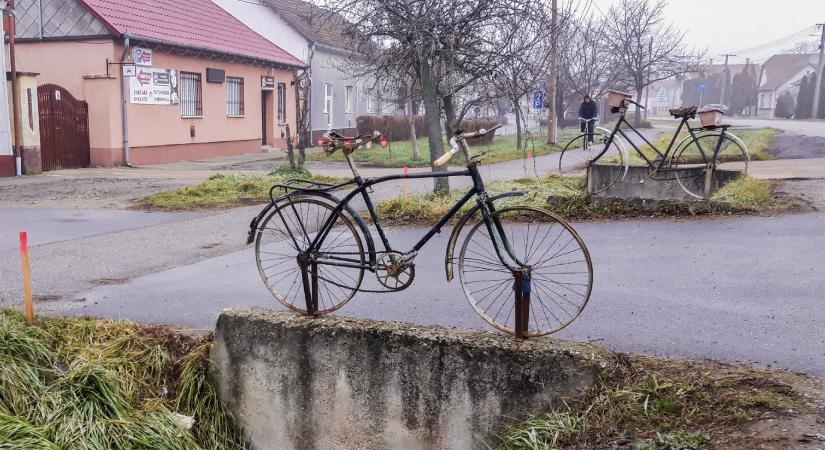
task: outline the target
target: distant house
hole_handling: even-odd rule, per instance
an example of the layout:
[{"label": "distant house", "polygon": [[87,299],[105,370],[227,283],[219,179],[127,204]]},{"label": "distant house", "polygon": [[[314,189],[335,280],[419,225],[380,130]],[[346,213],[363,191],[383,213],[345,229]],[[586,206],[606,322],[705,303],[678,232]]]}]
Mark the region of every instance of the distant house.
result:
[{"label": "distant house", "polygon": [[682,100],[682,80],[672,79],[665,79],[667,80],[656,81],[646,88],[649,92],[645,92],[645,96],[641,100],[647,103],[647,115],[651,117],[669,117],[669,109],[681,106]]},{"label": "distant house", "polygon": [[774,117],[774,113],[779,96],[786,92],[790,93],[795,97],[798,92],[801,79],[811,73],[815,72],[818,64],[818,54],[781,54],[770,57],[763,65],[758,84],[758,110],[760,116],[769,117]]},{"label": "distant house", "polygon": [[[34,98],[40,102],[40,128],[44,169],[81,165],[109,166],[127,163],[144,164],[261,151],[262,145],[285,146],[281,134],[284,122],[278,116],[279,107],[285,108],[286,116],[294,118],[294,91],[278,87],[291,85],[295,71],[306,66],[301,60],[252,30],[209,0],[65,0],[59,1],[19,0],[16,5],[18,70],[38,73],[38,91]],[[71,140],[62,135],[66,130],[49,124],[55,114],[73,114],[68,120],[74,123]],[[70,157],[47,161],[47,153]]]},{"label": "distant house", "polygon": [[394,101],[386,101],[396,96],[395,92],[379,92],[370,80],[354,79],[343,68],[352,55],[357,55],[357,48],[346,28],[346,23],[342,17],[301,0],[212,0],[236,18],[274,43],[300,58],[309,68],[312,85],[310,94],[309,123],[311,134],[311,142],[315,142],[320,134],[332,129],[354,134],[356,123],[356,116],[390,114],[403,109],[403,105],[399,105]]}]

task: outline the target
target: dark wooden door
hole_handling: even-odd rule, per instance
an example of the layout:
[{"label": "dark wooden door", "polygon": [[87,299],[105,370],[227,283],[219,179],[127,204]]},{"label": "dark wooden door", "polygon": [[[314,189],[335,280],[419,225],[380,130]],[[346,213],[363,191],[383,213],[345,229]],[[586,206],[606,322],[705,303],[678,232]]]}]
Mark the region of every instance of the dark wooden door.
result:
[{"label": "dark wooden door", "polygon": [[262,145],[265,146],[269,144],[267,140],[268,127],[267,124],[268,119],[267,114],[267,103],[269,92],[267,91],[261,91],[262,93],[261,97],[262,117]]},{"label": "dark wooden door", "polygon": [[88,106],[85,101],[77,100],[74,96],[61,86],[53,84],[46,84],[38,87],[38,100],[42,163],[43,171],[50,170],[85,167],[90,165],[90,151],[88,121]]}]

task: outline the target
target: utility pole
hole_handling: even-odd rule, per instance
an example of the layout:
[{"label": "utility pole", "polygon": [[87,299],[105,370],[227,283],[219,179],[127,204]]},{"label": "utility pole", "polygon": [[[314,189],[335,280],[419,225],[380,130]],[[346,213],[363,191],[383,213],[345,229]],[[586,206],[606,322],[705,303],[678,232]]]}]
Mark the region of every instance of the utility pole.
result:
[{"label": "utility pole", "polygon": [[821,28],[821,35],[819,49],[819,55],[818,68],[816,76],[813,110],[813,118],[816,119],[819,117],[819,109],[821,86],[824,70],[825,72],[825,61],[823,57],[825,50],[825,23],[821,23],[817,25]]},{"label": "utility pole", "polygon": [[549,74],[547,94],[548,120],[548,131],[547,144],[556,144],[556,124],[557,120],[556,113],[557,72],[558,32],[557,5],[557,0],[552,0],[551,11],[551,48]]},{"label": "utility pole", "polygon": [[8,0],[5,14],[10,17],[10,24],[8,32],[9,38],[10,79],[12,86],[12,109],[14,136],[14,141],[13,152],[16,168],[16,175],[22,175],[22,130],[20,118],[20,108],[19,83],[17,75],[15,44],[16,24],[15,11],[15,4],[14,0]]},{"label": "utility pole", "polygon": [[732,54],[726,54],[722,55],[725,59],[723,73],[723,81],[720,98],[720,104],[726,104],[726,99],[728,93],[730,81],[730,73],[729,69],[728,64],[729,57],[738,55]]}]

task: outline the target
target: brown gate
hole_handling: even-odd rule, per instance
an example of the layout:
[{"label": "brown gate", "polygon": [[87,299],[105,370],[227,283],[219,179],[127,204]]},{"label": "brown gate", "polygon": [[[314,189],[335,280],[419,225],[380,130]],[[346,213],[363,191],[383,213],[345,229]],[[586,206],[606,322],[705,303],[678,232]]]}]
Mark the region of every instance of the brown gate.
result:
[{"label": "brown gate", "polygon": [[90,150],[88,124],[88,107],[87,102],[75,99],[67,90],[60,86],[53,84],[45,84],[38,87],[38,99],[42,162],[43,171],[70,168],[90,166]]}]

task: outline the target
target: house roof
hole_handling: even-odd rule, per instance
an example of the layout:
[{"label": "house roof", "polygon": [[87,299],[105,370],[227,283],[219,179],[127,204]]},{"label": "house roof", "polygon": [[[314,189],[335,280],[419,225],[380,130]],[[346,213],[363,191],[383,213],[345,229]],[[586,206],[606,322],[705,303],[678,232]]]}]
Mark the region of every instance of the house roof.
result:
[{"label": "house roof", "polygon": [[305,66],[300,60],[252,30],[210,0],[80,0],[108,26],[117,36],[127,35],[167,44],[213,51],[219,53],[244,57],[294,66]]},{"label": "house roof", "polygon": [[313,43],[320,44],[346,50],[356,50],[356,44],[348,30],[348,23],[343,17],[336,13],[302,0],[263,0],[267,5],[274,10],[295,29]]},{"label": "house roof", "polygon": [[806,67],[811,66],[816,66],[818,62],[818,55],[814,54],[781,54],[770,57],[764,64],[764,82],[759,88],[760,91],[772,91],[777,89],[788,81]]}]

